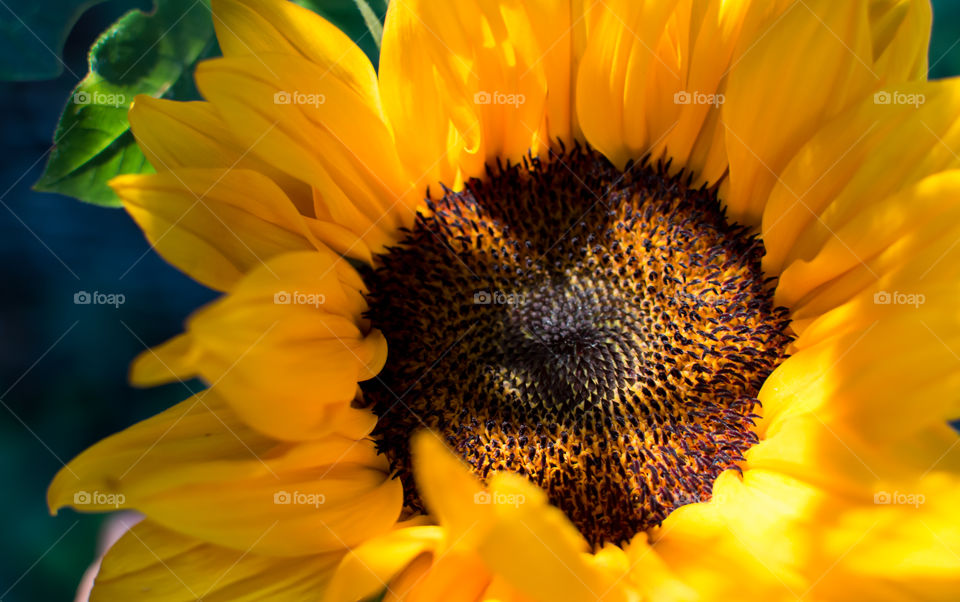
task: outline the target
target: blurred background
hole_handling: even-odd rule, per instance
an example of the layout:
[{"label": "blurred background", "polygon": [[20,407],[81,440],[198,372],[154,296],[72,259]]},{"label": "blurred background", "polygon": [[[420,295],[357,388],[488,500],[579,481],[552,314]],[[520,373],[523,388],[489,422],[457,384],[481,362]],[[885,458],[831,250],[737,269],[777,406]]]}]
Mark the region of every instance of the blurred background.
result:
[{"label": "blurred background", "polygon": [[[34,192],[30,188],[43,171],[57,121],[70,92],[87,71],[86,53],[95,39],[129,7],[129,2],[111,0],[86,11],[66,41],[63,75],[47,82],[0,83],[0,314],[0,531],[5,543],[0,548],[0,602],[35,600],[70,600],[84,570],[93,559],[101,516],[78,514],[68,510],[52,518],[46,508],[45,493],[52,476],[70,459],[94,442],[189,396],[182,384],[141,391],[127,386],[127,365],[137,354],[177,333],[192,310],[214,298],[214,294],[175,271],[150,250],[139,230],[123,211],[102,208],[57,195]],[[930,58],[932,79],[960,74],[960,1],[934,0],[934,32]],[[120,306],[74,304],[75,293],[123,294],[125,302]],[[0,23],[15,18],[0,1]]]}]

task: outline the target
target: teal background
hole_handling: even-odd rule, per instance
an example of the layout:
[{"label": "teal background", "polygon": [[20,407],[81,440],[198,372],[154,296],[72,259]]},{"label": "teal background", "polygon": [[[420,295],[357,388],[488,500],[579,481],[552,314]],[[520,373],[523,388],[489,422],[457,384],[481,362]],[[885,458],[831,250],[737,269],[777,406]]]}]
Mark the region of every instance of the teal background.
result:
[{"label": "teal background", "polygon": [[[70,91],[86,70],[85,53],[97,36],[122,14],[129,3],[111,0],[90,10],[82,17],[68,39],[64,55],[69,69],[54,81],[0,84],[0,270],[0,549],[0,602],[71,599],[81,574],[92,559],[101,517],[67,511],[50,518],[45,505],[45,488],[60,466],[92,443],[182,399],[186,393],[180,385],[144,390],[131,389],[126,383],[127,365],[145,344],[154,345],[177,333],[189,312],[215,296],[172,269],[149,250],[140,232],[123,212],[94,207],[61,196],[31,192],[30,185],[39,178],[59,114]],[[960,2],[936,0],[930,76],[937,78],[960,74]],[[80,290],[123,293],[127,302],[119,308],[73,305],[73,294]],[[0,19],[12,18],[0,6]]]}]

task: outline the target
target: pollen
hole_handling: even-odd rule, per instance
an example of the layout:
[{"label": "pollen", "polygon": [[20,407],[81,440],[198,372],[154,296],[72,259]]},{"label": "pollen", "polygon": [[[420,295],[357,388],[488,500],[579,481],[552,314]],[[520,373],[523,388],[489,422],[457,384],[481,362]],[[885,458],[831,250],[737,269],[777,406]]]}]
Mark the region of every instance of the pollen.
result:
[{"label": "pollen", "polygon": [[671,511],[685,504],[709,501],[714,480],[724,470],[735,468],[756,441],[757,394],[763,381],[786,356],[788,313],[772,303],[772,281],[761,272],[762,244],[747,228],[727,222],[714,189],[690,187],[687,174],[668,176],[668,166],[636,163],[619,170],[596,152],[579,146],[516,164],[489,166],[485,177],[469,181],[463,190],[429,202],[401,244],[378,257],[378,267],[364,275],[369,287],[369,319],[388,338],[389,356],[380,376],[363,384],[364,399],[379,417],[375,437],[403,483],[409,510],[425,511],[411,472],[410,434],[425,427],[436,431],[481,480],[500,470],[520,474],[542,488],[592,544],[619,543],[660,524]]}]

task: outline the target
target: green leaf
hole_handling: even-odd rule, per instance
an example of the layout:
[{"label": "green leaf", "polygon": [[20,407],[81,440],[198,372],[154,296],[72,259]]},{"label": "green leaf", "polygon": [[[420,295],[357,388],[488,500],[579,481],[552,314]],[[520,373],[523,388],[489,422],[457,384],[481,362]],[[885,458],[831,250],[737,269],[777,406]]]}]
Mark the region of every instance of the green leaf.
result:
[{"label": "green leaf", "polygon": [[383,23],[387,8],[387,0],[293,0],[298,4],[316,12],[338,27],[345,33],[367,54],[374,66],[378,66],[380,46],[383,29]]},{"label": "green leaf", "polygon": [[61,58],[62,49],[68,34],[82,14],[88,9],[105,0],[4,0],[0,7],[0,80],[38,80],[54,78],[60,74],[65,66]]},{"label": "green leaf", "polygon": [[[60,193],[103,206],[120,206],[120,201],[106,183],[114,176],[127,173],[146,173],[154,171],[134,141],[127,119],[128,105],[138,93],[184,101],[198,98],[192,76],[197,61],[218,54],[208,0],[156,0],[157,8],[151,16],[135,10],[124,16],[98,39],[89,55],[90,71],[73,92],[58,125],[54,147],[44,173],[34,188],[39,191]],[[320,14],[339,27],[361,47],[376,66],[378,62],[383,20],[388,0],[296,0],[302,5]]]},{"label": "green leaf", "polygon": [[127,13],[102,35],[92,47],[89,57],[89,73],[73,91],[58,125],[54,140],[55,144],[44,173],[34,187],[39,191],[60,193],[100,205],[119,206],[119,201],[106,183],[117,174],[151,172],[152,168],[134,141],[127,119],[129,104],[137,94],[184,99],[197,96],[191,80],[196,61],[213,53],[216,48],[208,0],[157,0],[157,7],[151,15],[136,10]]}]

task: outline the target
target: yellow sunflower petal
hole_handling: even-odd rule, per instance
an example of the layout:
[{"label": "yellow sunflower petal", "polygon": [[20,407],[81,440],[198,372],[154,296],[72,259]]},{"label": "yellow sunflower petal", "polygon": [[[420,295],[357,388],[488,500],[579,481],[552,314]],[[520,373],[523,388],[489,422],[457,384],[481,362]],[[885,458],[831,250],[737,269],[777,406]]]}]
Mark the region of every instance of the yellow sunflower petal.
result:
[{"label": "yellow sunflower petal", "polygon": [[436,434],[422,431],[413,437],[411,447],[414,458],[414,467],[419,493],[441,525],[448,531],[451,541],[464,547],[473,547],[476,537],[482,537],[482,522],[490,517],[478,517],[477,513],[490,510],[484,506],[472,507],[474,500],[484,500],[484,488],[469,473],[466,468],[446,447]]},{"label": "yellow sunflower petal", "polygon": [[391,581],[381,602],[406,602],[415,598],[413,595],[417,585],[421,582],[431,567],[433,560],[433,556],[429,554],[422,554],[411,561],[401,573]]},{"label": "yellow sunflower petal", "polygon": [[926,79],[928,72],[928,55],[932,25],[932,8],[929,0],[873,0],[870,7],[873,36],[875,71],[892,82]]},{"label": "yellow sunflower petal", "polygon": [[[392,134],[380,115],[377,97],[362,96],[352,87],[321,66],[298,56],[274,53],[212,60],[199,65],[196,76],[199,90],[216,108],[235,136],[264,161],[314,186],[317,217],[350,229],[376,252],[397,241],[399,227],[410,224],[412,209],[423,195],[412,187],[400,165]],[[240,88],[245,94],[235,94]]]},{"label": "yellow sunflower petal", "polygon": [[329,242],[332,248],[370,262],[369,252],[360,240],[344,229],[301,215],[277,185],[258,172],[233,169],[176,169],[155,174],[118,176],[109,183],[157,251],[174,265],[198,281],[217,290],[228,290],[246,273],[285,252],[325,248],[324,242]]},{"label": "yellow sunflower petal", "polygon": [[831,424],[843,424],[853,432],[873,440],[895,439],[936,423],[941,423],[960,414],[960,405],[951,393],[960,381],[960,363],[950,347],[960,349],[960,330],[956,326],[956,315],[948,317],[955,323],[943,327],[944,316],[939,322],[930,320],[944,338],[941,345],[916,316],[902,311],[899,316],[879,319],[864,329],[828,339],[799,351],[781,364],[768,378],[758,396],[763,405],[760,433],[771,436],[788,420],[795,416],[814,413],[818,419]]},{"label": "yellow sunflower petal", "polygon": [[[748,463],[765,468],[745,468],[742,478],[732,470],[718,478],[710,503],[685,506],[674,512],[654,535],[653,548],[666,565],[706,599],[836,599],[856,590],[858,599],[881,600],[948,600],[960,581],[960,529],[956,528],[956,507],[960,494],[960,453],[955,446],[960,437],[945,425],[898,441],[888,438],[866,442],[847,431],[815,433],[814,422],[800,418],[790,419],[807,432],[770,446],[762,443],[748,454]],[[749,582],[726,578],[724,574],[751,574]],[[772,442],[794,431],[785,427],[771,437]],[[831,436],[839,443],[828,444]]]},{"label": "yellow sunflower petal", "polygon": [[426,601],[439,600],[454,602],[474,602],[480,597],[490,584],[491,576],[482,559],[475,554],[458,550],[451,550],[433,558],[430,566],[410,589],[409,598]]},{"label": "yellow sunflower petal", "polygon": [[435,526],[416,526],[403,529],[398,529],[372,539],[349,551],[337,567],[326,594],[326,600],[333,602],[343,600],[360,600],[372,597],[388,587],[388,583],[416,558],[425,553],[431,553],[438,548],[443,536],[443,530]]},{"label": "yellow sunflower petal", "polygon": [[726,171],[723,131],[719,126],[719,113],[724,101],[723,85],[749,2],[730,3],[717,0],[708,2],[604,3],[606,11],[591,38],[579,71],[577,105],[584,132],[590,142],[621,168],[629,160],[649,155],[671,159],[675,170],[685,167],[694,173],[698,183],[717,182]]},{"label": "yellow sunflower petal", "polygon": [[358,382],[374,377],[386,360],[386,343],[380,331],[370,329],[361,315],[366,309],[356,272],[344,260],[329,253],[307,252],[283,255],[262,265],[246,276],[229,295],[196,313],[188,322],[187,333],[153,351],[144,352],[133,364],[131,379],[138,385],[152,385],[199,375],[219,391],[246,422],[265,433],[281,439],[294,440],[317,437],[337,426],[330,414],[354,401]]},{"label": "yellow sunflower petal", "polygon": [[335,434],[314,441],[289,444],[267,438],[242,423],[216,394],[207,391],[98,443],[69,463],[55,478],[48,494],[51,509],[69,506],[82,511],[112,510],[119,507],[136,509],[164,527],[227,547],[278,556],[295,556],[344,549],[390,529],[401,511],[402,495],[400,483],[389,476],[389,465],[370,439],[359,440]]},{"label": "yellow sunflower petal", "polygon": [[862,304],[863,314],[846,325],[837,325],[844,330],[891,310],[885,304],[900,305],[907,294],[916,300],[913,306],[924,305],[927,299],[934,303],[948,292],[945,288],[956,282],[955,262],[949,260],[958,234],[955,224],[960,216],[960,171],[954,170],[936,174],[901,192],[873,203],[869,211],[857,211],[833,204],[820,220],[832,233],[831,237],[823,242],[816,254],[808,259],[795,261],[782,273],[776,295],[777,302],[791,307],[796,324],[795,330],[802,333],[811,321],[848,302],[855,300],[868,301],[869,305]]},{"label": "yellow sunflower petal", "polygon": [[553,4],[469,0],[456,3],[433,3],[419,0],[390,3],[384,31],[379,76],[384,109],[399,140],[404,140],[403,157],[412,177],[428,186],[442,182],[455,188],[466,178],[482,175],[484,161],[519,160],[531,149],[541,149],[558,136],[568,136],[573,127],[570,105],[571,65],[585,25],[579,15],[570,14],[571,3]]},{"label": "yellow sunflower petal", "polygon": [[128,114],[128,120],[140,148],[158,171],[163,171],[181,168],[212,168],[252,170],[264,174],[279,185],[303,215],[314,216],[312,192],[307,184],[294,178],[258,159],[237,142],[212,105],[205,102],[181,102],[154,98],[146,95],[137,95]]},{"label": "yellow sunflower petal", "polygon": [[[801,571],[808,538],[815,536],[794,524],[804,516],[804,506],[815,494],[815,488],[797,486],[774,475],[761,474],[755,471],[741,479],[735,471],[726,471],[715,482],[712,502],[688,505],[675,510],[652,535],[651,544],[659,564],[696,593],[701,600],[796,600],[804,591],[805,580]],[[789,500],[790,504],[780,503],[780,497]]]},{"label": "yellow sunflower petal", "polygon": [[673,74],[675,82],[680,82],[675,64],[664,63],[657,50],[677,3],[673,0],[662,2],[631,3],[626,1],[609,4],[589,42],[580,65],[577,81],[577,112],[583,131],[589,142],[622,169],[629,158],[641,158],[652,150],[651,146],[661,141],[652,139],[647,124],[646,112],[651,100],[645,94],[648,83],[652,83],[655,72],[664,69]]},{"label": "yellow sunflower petal", "polygon": [[868,501],[880,491],[915,491],[922,486],[922,481],[929,474],[955,467],[960,454],[957,432],[944,423],[935,424],[920,430],[879,439],[869,433],[863,434],[843,423],[828,423],[829,417],[820,418],[816,413],[790,417],[777,430],[747,452],[745,467],[776,472],[810,483],[840,497]]},{"label": "yellow sunflower petal", "polygon": [[102,562],[91,596],[91,602],[141,599],[147,598],[161,602],[185,602],[196,600],[227,602],[272,600],[281,601],[297,601],[313,597],[324,588],[340,555],[334,554],[288,558],[267,557],[246,551],[223,548],[167,530],[147,520],[136,525],[111,547]]},{"label": "yellow sunflower petal", "polygon": [[346,84],[360,96],[371,101],[377,108],[377,77],[372,65],[366,56],[346,34],[313,11],[290,2],[267,0],[212,0],[212,6],[217,39],[224,56],[256,56],[280,52],[302,57],[314,63],[335,79]]},{"label": "yellow sunflower petal", "polygon": [[602,595],[611,600],[620,599],[622,592],[604,585],[603,574],[585,560],[586,543],[560,511],[547,503],[546,494],[515,474],[498,474],[492,478],[490,491],[486,492],[433,433],[423,431],[414,437],[412,444],[418,489],[430,509],[447,531],[450,550],[475,551],[487,566],[521,592],[534,599],[594,600]]},{"label": "yellow sunflower petal", "polygon": [[[520,476],[501,472],[493,477],[490,484],[491,501],[496,518],[479,547],[480,555],[491,569],[502,576],[520,591],[533,598],[548,600],[621,600],[623,595],[619,588],[610,586],[598,571],[584,557],[587,550],[586,543],[560,510],[549,504],[545,493]],[[530,558],[537,558],[532,564]]]},{"label": "yellow sunflower petal", "polygon": [[759,223],[767,197],[781,173],[800,146],[824,123],[886,83],[873,66],[873,46],[868,2],[860,0],[840,3],[829,0],[774,4],[782,9],[766,17],[761,10],[753,11],[757,22],[746,25],[729,74],[723,116],[730,170],[729,180],[724,183],[723,195],[731,220],[752,225]]},{"label": "yellow sunflower petal", "polygon": [[520,593],[502,577],[494,576],[481,598],[482,602],[531,602],[532,598],[525,596]]},{"label": "yellow sunflower petal", "polygon": [[[763,217],[763,234],[767,255],[764,260],[764,271],[777,275],[797,259],[809,260],[834,236],[833,232],[864,210],[865,202],[878,202],[937,172],[957,166],[958,162],[954,149],[960,145],[960,131],[952,114],[960,102],[960,79],[937,82],[905,84],[885,89],[866,99],[833,121],[804,146],[781,176],[781,180],[772,192]],[[791,293],[790,299],[798,299],[798,293]],[[891,152],[897,153],[895,160],[891,160]]]},{"label": "yellow sunflower petal", "polygon": [[[685,602],[699,599],[697,593],[688,585],[684,583],[673,574],[664,561],[649,543],[649,536],[645,533],[639,533],[624,550],[618,547],[608,546],[597,555],[598,561],[603,560],[619,565],[619,573],[629,580],[634,589],[642,600],[678,602]],[[613,566],[610,571],[615,574]]]},{"label": "yellow sunflower petal", "polygon": [[[795,328],[802,336],[798,345],[806,345],[824,336],[834,336],[856,329],[899,310],[912,313],[928,321],[953,313],[950,302],[957,292],[959,274],[956,262],[951,260],[958,234],[955,224],[960,217],[960,172],[954,171],[933,176],[912,189],[878,204],[878,215],[858,219],[837,230],[837,239],[830,241],[811,262],[794,262],[784,273],[785,296],[822,278],[809,269],[815,265],[836,278],[813,287],[800,301],[793,304]],[[899,222],[899,232],[892,232],[888,225],[871,227],[866,225],[882,217],[884,212],[890,215],[910,215]],[[835,308],[850,318],[842,324],[826,315]],[[827,317],[814,332],[809,333],[804,329],[822,317]],[[839,268],[826,267],[825,260],[832,255]],[[860,311],[856,316],[843,310],[844,303]],[[849,246],[840,251],[841,241],[848,241]],[[829,333],[823,329],[833,324],[836,328]],[[850,258],[855,252],[855,264]]]},{"label": "yellow sunflower petal", "polygon": [[[855,591],[858,599],[881,600],[948,600],[958,584],[960,557],[955,554],[960,530],[955,527],[956,503],[959,491],[955,477],[929,479],[920,491],[877,492],[881,497],[852,499],[780,474],[759,470],[747,470],[741,479],[734,471],[723,474],[717,482],[711,503],[686,506],[674,512],[654,536],[654,549],[667,564],[705,599],[841,599]],[[750,574],[750,580],[730,576]]]}]

